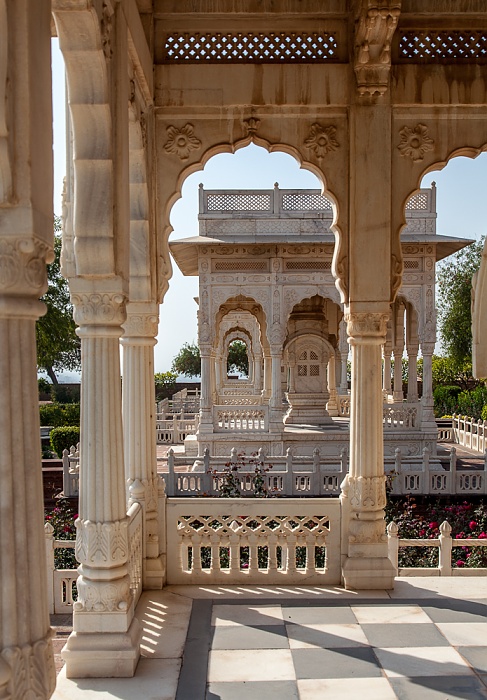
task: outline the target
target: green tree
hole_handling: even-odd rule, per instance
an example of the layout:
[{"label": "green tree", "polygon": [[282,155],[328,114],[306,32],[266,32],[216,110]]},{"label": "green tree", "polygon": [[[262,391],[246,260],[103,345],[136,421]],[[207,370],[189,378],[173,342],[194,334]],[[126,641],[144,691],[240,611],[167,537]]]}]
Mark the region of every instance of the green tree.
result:
[{"label": "green tree", "polygon": [[60,219],[56,216],[55,221],[54,253],[55,257],[53,262],[47,266],[48,288],[41,300],[47,305],[47,313],[36,322],[37,362],[38,369],[46,371],[53,384],[58,384],[56,373],[63,370],[79,370],[81,365],[80,350],[80,340],[74,331],[76,327],[72,316],[73,308],[70,301],[68,282],[61,276],[60,259],[62,242],[60,232],[61,228]]},{"label": "green tree", "polygon": [[193,377],[200,376],[201,372],[201,360],[199,348],[195,343],[185,343],[173,360],[171,368],[173,372],[184,375],[188,377]]},{"label": "green tree", "polygon": [[441,341],[444,353],[460,368],[466,363],[471,363],[472,344],[471,325],[471,299],[472,277],[479,268],[485,237],[447,258],[438,268],[437,275],[439,336]]},{"label": "green tree", "polygon": [[156,373],[154,378],[155,382],[156,400],[160,400],[169,396],[175,391],[176,386],[177,374],[173,372],[169,371],[162,373]]},{"label": "green tree", "polygon": [[235,340],[229,344],[227,359],[227,372],[238,372],[248,377],[249,362],[248,359],[247,346],[242,340]]}]

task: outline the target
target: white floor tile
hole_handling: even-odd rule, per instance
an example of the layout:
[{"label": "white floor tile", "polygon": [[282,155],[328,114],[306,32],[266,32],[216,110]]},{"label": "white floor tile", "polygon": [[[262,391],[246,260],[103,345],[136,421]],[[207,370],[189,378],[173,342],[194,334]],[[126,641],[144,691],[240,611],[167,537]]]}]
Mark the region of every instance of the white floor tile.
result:
[{"label": "white floor tile", "polygon": [[283,625],[283,619],[282,610],[280,606],[238,605],[219,605],[217,604],[213,606],[211,625],[216,626],[225,626],[246,625],[250,626],[267,625]]},{"label": "white floor tile", "polygon": [[437,623],[437,626],[452,646],[487,646],[487,620],[485,623],[479,622],[457,623]]},{"label": "white floor tile", "polygon": [[208,682],[235,682],[256,681],[295,680],[294,666],[290,650],[273,649],[271,650],[216,650],[210,652],[208,671]]},{"label": "white floor tile", "polygon": [[349,647],[368,645],[368,641],[364,633],[359,625],[349,624],[317,624],[295,625],[295,624],[286,625],[289,642],[291,649],[306,648],[314,648],[319,647],[324,648]]},{"label": "white floor tile", "polygon": [[431,624],[431,620],[427,614],[417,605],[400,605],[388,603],[388,605],[380,606],[352,606],[352,610],[360,624],[367,624],[376,623],[380,624],[395,623],[427,623]]},{"label": "white floor tile", "polygon": [[401,677],[471,675],[471,672],[468,665],[456,650],[451,647],[398,647],[383,649],[375,649],[375,653],[388,678]]},{"label": "white floor tile", "polygon": [[323,700],[328,698],[331,700],[350,700],[357,697],[361,700],[397,700],[397,697],[386,678],[355,678],[353,679],[330,679],[322,680],[313,679],[297,680],[300,700]]}]

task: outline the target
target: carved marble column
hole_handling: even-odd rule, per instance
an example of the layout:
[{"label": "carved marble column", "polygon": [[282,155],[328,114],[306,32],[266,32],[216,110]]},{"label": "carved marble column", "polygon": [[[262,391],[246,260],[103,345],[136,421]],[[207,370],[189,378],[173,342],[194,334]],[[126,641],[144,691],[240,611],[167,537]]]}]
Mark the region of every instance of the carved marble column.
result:
[{"label": "carved marble column", "polygon": [[341,394],[348,394],[348,367],[347,367],[349,348],[347,338],[346,322],[342,319],[339,326],[339,355],[341,364],[340,375],[340,384],[339,388]]},{"label": "carved marble column", "polygon": [[404,306],[400,303],[394,310],[395,315],[394,334],[394,384],[393,401],[402,402],[404,398],[403,392],[402,373],[402,360],[404,349]]},{"label": "carved marble column", "polygon": [[387,327],[386,341],[383,347],[383,387],[384,399],[387,400],[387,397],[392,393],[391,368],[392,342],[392,328],[389,320]]},{"label": "carved marble column", "polygon": [[264,384],[263,395],[265,399],[270,399],[271,393],[271,359],[270,355],[264,355]]},{"label": "carved marble column", "polygon": [[125,467],[126,484],[130,500],[139,502],[144,509],[143,578],[144,589],[159,589],[163,587],[165,572],[165,563],[162,559],[159,538],[158,494],[162,481],[157,473],[154,369],[154,348],[158,324],[157,305],[129,303],[127,307],[127,319],[124,325],[125,334],[121,341],[123,348],[123,372],[122,393]]},{"label": "carved marble column", "polygon": [[74,606],[73,631],[63,651],[68,677],[89,677],[132,676],[139,658],[140,626],[134,614],[128,565],[129,554],[127,509],[124,470],[119,340],[126,315],[124,294],[113,290],[114,280],[100,280],[97,284],[99,291],[94,291],[88,282],[71,280],[72,296],[81,344],[82,359],[79,517],[77,521],[76,556],[79,562],[78,599]]},{"label": "carved marble column", "polygon": [[343,501],[349,514],[348,521],[345,525],[345,545],[347,550],[343,568],[343,577],[346,588],[355,589],[393,588],[394,570],[388,558],[384,516],[386,500],[383,454],[382,393],[381,378],[381,347],[385,340],[388,312],[384,304],[384,311],[373,313],[347,313],[349,341],[352,352],[352,376],[350,418],[350,471],[343,485]]},{"label": "carved marble column", "polygon": [[212,398],[211,365],[212,361],[211,350],[211,346],[200,344],[201,368],[201,386],[200,409],[200,422],[198,430],[198,435],[205,433],[213,433]]},{"label": "carved marble column", "polygon": [[51,633],[47,603],[46,568],[43,524],[43,491],[42,487],[36,354],[35,320],[45,312],[45,306],[37,299],[46,288],[45,258],[49,254],[47,245],[35,238],[0,235],[0,384],[2,391],[0,406],[0,487],[0,697],[14,700],[48,699],[54,690],[56,679],[51,641]]},{"label": "carved marble column", "polygon": [[338,414],[337,390],[336,385],[336,362],[335,355],[332,355],[329,360],[328,365],[328,371],[327,375],[328,381],[328,385],[329,399],[326,406],[329,416],[337,416]]},{"label": "carved marble column", "polygon": [[417,328],[417,316],[415,311],[410,304],[407,309],[406,318],[406,345],[408,357],[408,391],[407,395],[408,401],[414,402],[418,401],[417,361],[419,346],[419,342]]},{"label": "carved marble column", "polygon": [[262,390],[262,355],[256,352],[254,360],[254,379],[255,393],[260,394]]},{"label": "carved marble column", "polygon": [[271,394],[269,404],[269,417],[270,429],[278,429],[282,428],[283,413],[282,400],[281,369],[281,348],[277,346],[271,346]]},{"label": "carved marble column", "polygon": [[432,387],[432,357],[434,350],[434,344],[430,342],[422,342],[421,347],[423,358],[423,391],[421,403],[422,403],[422,426],[423,430],[430,430],[436,433],[437,429],[434,413],[434,401]]}]

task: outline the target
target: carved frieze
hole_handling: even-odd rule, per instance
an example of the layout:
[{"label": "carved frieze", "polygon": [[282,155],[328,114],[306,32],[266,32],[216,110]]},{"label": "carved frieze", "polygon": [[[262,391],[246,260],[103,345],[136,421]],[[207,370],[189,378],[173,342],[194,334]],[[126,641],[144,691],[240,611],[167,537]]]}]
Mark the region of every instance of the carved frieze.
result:
[{"label": "carved frieze", "polygon": [[328,153],[336,150],[340,145],[336,138],[336,127],[332,125],[327,126],[323,126],[318,123],[314,123],[310,128],[309,134],[304,143],[305,147],[313,152],[318,159],[322,158]]},{"label": "carved frieze", "polygon": [[371,511],[383,509],[386,504],[385,475],[370,477],[361,476],[355,477],[349,475],[348,482],[348,492],[349,502],[352,509],[358,511]]},{"label": "carved frieze", "polygon": [[74,307],[74,318],[77,325],[121,325],[124,321],[126,317],[125,306],[125,297],[119,293],[94,293],[90,294],[74,293],[70,296]]},{"label": "carved frieze", "polygon": [[404,126],[399,132],[401,139],[398,148],[402,156],[409,157],[416,163],[422,161],[425,153],[433,150],[434,146],[434,140],[428,136],[428,127],[422,124],[417,124],[414,128]]},{"label": "carved frieze", "polygon": [[194,126],[188,123],[179,129],[171,125],[166,128],[168,139],[164,147],[165,151],[170,154],[175,154],[183,161],[188,160],[190,153],[194,150],[199,150],[201,147],[201,141],[194,135]]}]

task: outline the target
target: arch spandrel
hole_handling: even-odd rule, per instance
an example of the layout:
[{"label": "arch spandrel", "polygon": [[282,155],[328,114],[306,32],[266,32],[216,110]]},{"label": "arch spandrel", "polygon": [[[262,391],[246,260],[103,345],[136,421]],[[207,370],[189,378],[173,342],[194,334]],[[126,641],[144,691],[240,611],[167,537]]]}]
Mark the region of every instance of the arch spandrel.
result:
[{"label": "arch spandrel", "polygon": [[[183,184],[188,176],[203,169],[208,161],[214,156],[225,153],[232,154],[251,143],[264,148],[269,152],[283,152],[295,158],[301,167],[313,173],[321,182],[323,191],[333,204],[334,218],[331,228],[335,236],[335,245],[332,266],[341,298],[344,303],[348,296],[348,141],[344,114],[331,122],[340,123],[340,128],[333,126],[328,117],[322,119],[323,125],[312,119],[282,117],[273,120],[262,115],[243,119],[239,111],[238,117],[232,113],[228,115],[229,126],[225,122],[225,130],[232,132],[232,140],[222,141],[222,122],[209,119],[191,119],[190,112],[185,120],[167,120],[159,107],[156,118],[156,129],[158,169],[158,229],[160,233],[159,248],[167,247],[167,241],[173,229],[169,220],[171,208],[181,196]],[[320,135],[330,141],[329,149],[319,143]],[[327,129],[333,129],[333,138],[327,135]],[[259,128],[263,133],[255,133]]]},{"label": "arch spandrel", "polygon": [[449,113],[446,109],[442,115],[437,109],[428,113],[428,108],[423,106],[424,114],[412,119],[408,113],[396,113],[393,124],[392,186],[391,190],[392,212],[391,216],[393,268],[391,283],[391,303],[395,299],[401,285],[403,268],[401,245],[401,233],[406,225],[405,209],[407,201],[420,190],[422,178],[429,173],[443,169],[451,159],[460,156],[475,158],[483,152],[487,151],[487,106],[462,106],[461,119],[457,112]]}]

